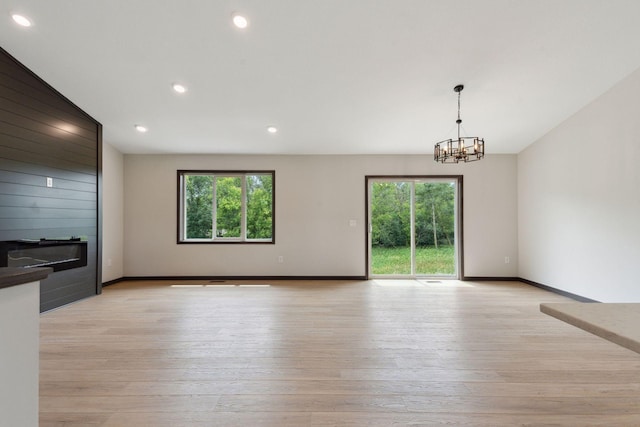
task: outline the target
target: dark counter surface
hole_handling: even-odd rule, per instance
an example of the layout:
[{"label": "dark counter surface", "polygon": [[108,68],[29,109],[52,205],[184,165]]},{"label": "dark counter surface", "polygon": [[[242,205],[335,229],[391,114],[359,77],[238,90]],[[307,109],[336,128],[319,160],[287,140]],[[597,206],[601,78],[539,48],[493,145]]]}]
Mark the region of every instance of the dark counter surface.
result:
[{"label": "dark counter surface", "polygon": [[0,289],[18,285],[42,280],[48,277],[53,271],[53,269],[48,267],[30,268],[6,267],[0,267]]}]

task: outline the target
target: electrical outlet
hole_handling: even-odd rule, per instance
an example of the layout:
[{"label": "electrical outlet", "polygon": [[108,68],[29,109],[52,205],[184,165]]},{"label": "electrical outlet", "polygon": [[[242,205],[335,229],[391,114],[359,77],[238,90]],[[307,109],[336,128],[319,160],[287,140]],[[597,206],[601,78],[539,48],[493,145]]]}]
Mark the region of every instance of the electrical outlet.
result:
[{"label": "electrical outlet", "polygon": [[46,186],[50,188],[53,187],[53,178],[49,177],[47,177],[46,180]]},{"label": "electrical outlet", "polygon": [[504,260],[505,264],[509,264],[510,262],[510,257],[506,256],[505,255]]},{"label": "electrical outlet", "polygon": [[284,261],[284,257],[282,256],[278,256],[278,263],[283,263]]}]

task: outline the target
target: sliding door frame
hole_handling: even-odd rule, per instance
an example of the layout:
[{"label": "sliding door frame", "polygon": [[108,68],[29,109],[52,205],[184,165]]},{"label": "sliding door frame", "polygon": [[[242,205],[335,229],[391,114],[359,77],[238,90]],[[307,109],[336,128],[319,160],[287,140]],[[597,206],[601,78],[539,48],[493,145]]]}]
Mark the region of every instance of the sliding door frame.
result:
[{"label": "sliding door frame", "polygon": [[456,194],[456,202],[457,206],[456,217],[457,236],[456,237],[457,251],[456,255],[457,267],[457,280],[464,280],[464,235],[463,218],[464,214],[463,195],[463,175],[365,175],[365,242],[365,270],[367,279],[371,279],[370,262],[370,244],[371,222],[369,209],[370,205],[370,182],[376,180],[405,181],[427,180],[431,179],[436,180],[452,180],[456,182],[457,189]]}]

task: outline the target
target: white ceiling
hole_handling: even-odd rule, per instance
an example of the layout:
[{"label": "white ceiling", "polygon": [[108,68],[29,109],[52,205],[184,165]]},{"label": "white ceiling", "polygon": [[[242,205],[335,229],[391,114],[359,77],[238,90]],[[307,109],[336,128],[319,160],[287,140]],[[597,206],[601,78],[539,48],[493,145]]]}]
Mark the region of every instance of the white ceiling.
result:
[{"label": "white ceiling", "polygon": [[[433,153],[433,143],[454,136],[457,102],[453,87],[463,82],[462,113],[464,135],[485,137],[487,153],[517,153],[569,117],[640,66],[640,0],[134,0],[5,0],[0,8],[0,46],[103,124],[104,140],[125,153],[392,154]],[[241,31],[230,24],[234,11],[247,15],[251,26]],[[35,24],[29,29],[16,26],[10,16],[15,11],[29,16]],[[171,90],[172,82],[182,82],[190,89],[182,97]],[[150,128],[145,135],[133,130],[138,122]],[[273,135],[266,132],[267,125],[277,125],[279,132]]]}]

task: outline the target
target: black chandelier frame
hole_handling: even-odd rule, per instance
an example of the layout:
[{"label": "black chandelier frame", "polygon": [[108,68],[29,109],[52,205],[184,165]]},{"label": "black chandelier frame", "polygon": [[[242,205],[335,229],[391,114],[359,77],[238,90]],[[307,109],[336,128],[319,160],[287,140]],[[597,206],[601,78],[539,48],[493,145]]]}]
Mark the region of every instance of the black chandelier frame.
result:
[{"label": "black chandelier frame", "polygon": [[465,86],[461,84],[454,87],[454,91],[458,94],[458,116],[456,121],[457,125],[457,139],[448,139],[436,143],[434,147],[434,161],[441,163],[449,163],[472,162],[484,158],[485,153],[484,146],[484,139],[479,137],[460,137],[460,129],[462,121],[460,117],[460,94]]}]

